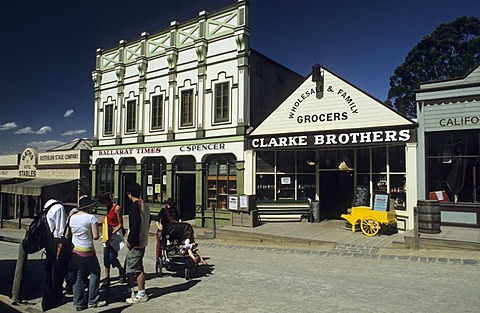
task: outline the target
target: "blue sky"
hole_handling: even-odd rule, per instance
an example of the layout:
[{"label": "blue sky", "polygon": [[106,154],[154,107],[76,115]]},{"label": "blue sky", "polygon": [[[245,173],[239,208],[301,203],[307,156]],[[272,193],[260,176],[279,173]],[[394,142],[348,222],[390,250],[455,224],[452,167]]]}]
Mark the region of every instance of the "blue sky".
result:
[{"label": "blue sky", "polygon": [[[144,31],[155,33],[168,27],[172,20],[182,22],[195,18],[203,9],[210,12],[236,3],[236,0],[148,0],[128,1],[124,0],[44,1],[5,1],[0,12],[0,55],[2,63],[0,74],[1,107],[0,122],[0,155],[19,153],[27,147],[34,147],[41,151],[78,138],[93,138],[93,84],[91,78],[97,48],[110,48],[122,40],[135,40]],[[480,0],[367,0],[363,1],[343,0],[332,1],[312,0],[250,0],[251,47],[278,62],[305,76],[309,74],[313,64],[319,63],[361,89],[382,101],[386,99],[390,77],[416,43],[434,30],[439,23],[448,23],[461,16],[480,16]]]}]

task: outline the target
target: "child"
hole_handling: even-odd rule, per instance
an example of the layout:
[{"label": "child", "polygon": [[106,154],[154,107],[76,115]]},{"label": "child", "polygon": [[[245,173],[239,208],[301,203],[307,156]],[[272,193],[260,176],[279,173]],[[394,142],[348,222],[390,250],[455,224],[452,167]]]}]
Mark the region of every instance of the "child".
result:
[{"label": "child", "polygon": [[196,264],[199,264],[208,265],[208,264],[203,258],[200,253],[198,249],[198,245],[197,243],[190,240],[191,235],[188,231],[187,234],[182,251],[183,249],[183,254],[188,254]]}]

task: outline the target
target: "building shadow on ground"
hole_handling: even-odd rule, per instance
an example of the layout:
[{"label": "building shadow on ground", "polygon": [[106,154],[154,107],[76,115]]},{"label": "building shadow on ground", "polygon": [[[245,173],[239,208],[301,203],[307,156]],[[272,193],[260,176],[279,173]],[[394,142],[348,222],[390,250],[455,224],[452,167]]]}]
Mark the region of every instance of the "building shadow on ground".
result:
[{"label": "building shadow on ground", "polygon": [[[45,267],[45,260],[36,259],[32,260],[27,260],[24,266],[24,272],[20,292],[20,299],[27,301],[37,299],[41,296],[43,276]],[[0,273],[2,273],[0,281],[0,294],[11,297],[14,276],[17,260],[0,260]]]}]

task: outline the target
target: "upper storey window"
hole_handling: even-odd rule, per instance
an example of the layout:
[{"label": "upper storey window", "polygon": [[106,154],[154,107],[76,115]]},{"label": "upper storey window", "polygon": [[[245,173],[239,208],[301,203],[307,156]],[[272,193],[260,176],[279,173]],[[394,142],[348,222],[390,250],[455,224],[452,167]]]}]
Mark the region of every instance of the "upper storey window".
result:
[{"label": "upper storey window", "polygon": [[215,92],[214,115],[214,123],[227,122],[229,119],[229,113],[230,115],[229,108],[229,82],[221,83],[215,85]]},{"label": "upper storey window", "polygon": [[181,116],[180,126],[183,127],[193,126],[193,108],[194,110],[193,101],[193,89],[188,89],[190,90],[186,90],[182,91],[181,96],[181,108],[180,112]]},{"label": "upper storey window", "polygon": [[107,135],[112,135],[113,133],[113,104],[106,104],[104,107],[104,134]]},{"label": "upper storey window", "polygon": [[159,95],[157,96],[153,96],[152,99],[152,105],[151,122],[151,126],[153,130],[158,130],[163,129],[163,96]]},{"label": "upper storey window", "polygon": [[131,101],[127,101],[127,105],[126,126],[126,131],[129,132],[135,132],[136,130],[136,101],[134,100],[129,100]]}]

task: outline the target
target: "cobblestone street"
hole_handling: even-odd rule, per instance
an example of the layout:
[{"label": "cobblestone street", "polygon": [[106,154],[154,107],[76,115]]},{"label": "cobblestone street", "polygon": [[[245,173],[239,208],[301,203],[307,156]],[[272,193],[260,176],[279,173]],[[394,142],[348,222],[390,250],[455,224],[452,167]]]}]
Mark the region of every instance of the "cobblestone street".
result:
[{"label": "cobblestone street", "polygon": [[[358,247],[347,245],[337,245],[329,249],[323,247],[232,244],[214,240],[201,242],[201,251],[210,257],[209,263],[213,269],[211,275],[203,275],[187,282],[183,277],[169,275],[154,277],[154,244],[149,245],[147,252],[146,269],[148,274],[147,289],[150,299],[147,303],[131,306],[123,304],[125,285],[116,283],[111,288],[108,297],[110,304],[98,312],[167,312],[188,310],[192,312],[401,312],[478,312],[479,306],[480,270],[478,253],[458,252],[442,253],[419,251],[415,254],[410,250],[380,250],[376,248]],[[5,252],[2,259],[7,255],[16,255],[17,245],[0,241],[0,248]],[[35,305],[21,305],[24,311],[35,312],[39,307],[37,299],[32,301]],[[53,312],[73,312],[73,305],[69,302]],[[26,275],[35,275],[34,269],[30,267]],[[37,280],[28,286],[34,288],[39,285]],[[40,255],[33,255],[34,260]],[[9,290],[2,290],[3,295]]]}]

